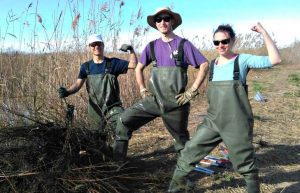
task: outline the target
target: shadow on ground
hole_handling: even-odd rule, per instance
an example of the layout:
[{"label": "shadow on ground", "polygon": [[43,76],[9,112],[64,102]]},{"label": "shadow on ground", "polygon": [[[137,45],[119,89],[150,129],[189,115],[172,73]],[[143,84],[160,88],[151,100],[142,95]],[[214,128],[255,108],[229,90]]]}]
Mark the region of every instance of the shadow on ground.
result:
[{"label": "shadow on ground", "polygon": [[[276,188],[276,193],[282,193],[280,192],[289,193],[300,192],[300,170],[295,170],[297,171],[283,169],[284,166],[294,165],[299,164],[299,159],[300,145],[276,145],[268,144],[269,145],[260,148],[260,153],[257,154],[257,162],[261,172],[261,182],[268,185],[277,185],[283,183],[287,183],[288,185]],[[164,192],[167,190],[176,162],[176,158],[177,156],[172,146],[146,154],[136,155],[131,156],[126,166],[134,168],[134,171],[145,175],[145,179],[134,186],[135,192]],[[219,174],[211,176],[215,183],[210,186],[205,188],[200,185],[205,182],[205,178],[209,175],[197,172],[196,171],[191,173],[191,178],[198,184],[194,192],[205,192],[205,190],[216,191],[229,187],[234,188],[246,187],[243,179],[236,174],[232,174],[233,171],[231,167],[226,169],[213,167],[215,171],[219,172]]]}]

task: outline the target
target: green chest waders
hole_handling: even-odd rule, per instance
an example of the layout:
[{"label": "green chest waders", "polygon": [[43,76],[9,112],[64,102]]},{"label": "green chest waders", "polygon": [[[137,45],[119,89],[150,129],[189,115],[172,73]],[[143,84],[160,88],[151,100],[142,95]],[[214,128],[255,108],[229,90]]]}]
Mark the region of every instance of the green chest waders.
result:
[{"label": "green chest waders", "polygon": [[[124,113],[122,113],[118,122],[116,136],[118,143],[124,142],[129,140],[133,131],[138,129],[142,126],[156,118],[161,117],[165,126],[168,130],[174,139],[174,143],[175,149],[179,152],[184,146],[187,140],[189,140],[189,133],[187,129],[189,111],[190,109],[190,104],[188,103],[180,107],[176,102],[175,96],[180,93],[184,92],[188,80],[187,73],[187,69],[183,67],[183,45],[186,40],[184,39],[179,43],[178,54],[175,58],[176,60],[176,66],[172,67],[157,67],[156,58],[154,52],[154,42],[150,43],[152,54],[153,68],[147,85],[149,90],[154,96],[147,97],[139,101],[132,106],[126,109]],[[125,152],[121,154],[126,156],[125,148],[115,148],[117,152]]]},{"label": "green chest waders", "polygon": [[[253,116],[250,104],[247,95],[243,86],[237,81],[218,81],[214,82],[209,82],[207,96],[209,104],[208,113],[207,118],[213,121],[215,126],[211,127],[218,132],[222,132],[224,130],[228,127],[233,127],[237,130],[244,128],[252,132],[253,124]],[[252,135],[252,133],[249,133],[249,136]]]},{"label": "green chest waders", "polygon": [[259,192],[258,172],[255,165],[254,150],[252,143],[253,135],[253,127],[254,119],[245,88],[237,79],[233,81],[210,82],[209,86],[208,97],[210,102],[207,119],[206,119],[204,124],[219,134],[229,151],[229,157],[235,170],[239,172],[245,178],[248,193],[255,193]]},{"label": "green chest waders", "polygon": [[120,119],[117,121],[116,142],[114,146],[115,158],[117,160],[124,160],[127,153],[128,141],[131,137],[133,131],[138,129],[145,124],[158,117],[161,117],[165,126],[173,137],[175,150],[179,152],[180,150],[184,148],[185,142],[189,140],[189,133],[187,129],[189,111],[190,109],[190,104],[188,103],[180,107],[176,102],[175,96],[184,91],[187,83],[187,78],[186,69],[179,67],[174,67],[158,68],[154,67],[151,73],[151,76],[148,82],[148,88],[153,95],[145,98],[139,101],[132,106],[128,108],[120,115]]},{"label": "green chest waders", "polygon": [[245,179],[248,193],[259,193],[258,171],[254,163],[254,151],[252,143],[253,121],[252,111],[243,85],[239,81],[235,80],[233,81],[221,81],[209,82],[207,95],[209,103],[208,114],[203,121],[198,127],[196,132],[189,142],[187,142],[178,159],[176,169],[173,174],[173,177],[169,187],[169,191],[180,189],[186,185],[186,179],[188,175],[194,168],[196,164],[213,150],[219,143],[223,141],[229,150],[229,157],[235,170],[239,172]]},{"label": "green chest waders", "polygon": [[187,128],[189,111],[190,109],[190,104],[188,103],[180,107],[176,102],[175,96],[184,91],[187,80],[186,69],[178,67],[169,67],[167,68],[154,68],[151,74],[151,78],[148,82],[149,89],[153,96],[147,97],[139,101],[131,107],[127,108],[120,118],[120,124],[118,121],[117,134],[118,140],[127,140],[131,138],[131,133],[152,120],[158,117],[161,117],[165,126],[173,137],[176,151],[183,149],[184,145],[189,138],[189,134]]},{"label": "green chest waders", "polygon": [[110,135],[110,136],[114,135],[116,124],[117,115],[124,111],[121,105],[120,94],[118,81],[116,76],[109,73],[110,68],[106,68],[107,73],[103,74],[92,75],[88,74],[86,85],[87,85],[87,89],[89,96],[88,114],[91,121],[92,129],[99,133],[105,139],[106,135]]},{"label": "green chest waders", "polygon": [[188,118],[190,107],[190,103],[180,106],[177,104],[175,96],[180,93],[184,92],[187,84],[187,69],[179,67],[173,67],[167,68],[154,68],[151,76],[148,83],[148,87],[150,91],[154,95],[154,99],[159,108],[155,110],[161,113],[157,113],[162,117],[164,124],[173,137],[175,150],[180,151],[184,146],[187,140],[189,140],[189,133],[187,129],[188,122]]},{"label": "green chest waders", "polygon": [[170,111],[175,108],[179,107],[176,101],[175,96],[185,91],[186,86],[188,81],[187,72],[187,68],[183,67],[184,65],[184,44],[187,40],[182,38],[178,47],[178,51],[177,55],[172,55],[176,63],[176,67],[157,67],[157,61],[154,47],[155,41],[150,42],[151,55],[152,59],[153,67],[150,78],[148,82],[148,87],[150,91],[154,96],[162,112],[162,113]]},{"label": "green chest waders", "polygon": [[150,92],[154,95],[157,102],[160,108],[162,113],[167,112],[179,107],[179,105],[177,104],[175,96],[185,91],[185,88],[187,84],[188,79],[187,76],[187,69],[179,67],[164,67],[159,68],[153,68],[150,78],[148,82],[148,88]]},{"label": "green chest waders", "polygon": [[252,144],[253,134],[253,114],[244,85],[241,84],[239,80],[234,80],[230,81],[209,81],[207,96],[209,104],[208,113],[201,124],[198,127],[196,132],[190,141],[187,142],[178,159],[176,168],[170,186],[170,190],[177,189],[184,178],[193,170],[196,163],[197,163],[212,151],[219,143],[223,141],[229,150],[229,157],[235,170],[239,172],[245,178],[248,193],[255,193],[259,192],[258,170],[255,165],[254,154],[254,149]]}]

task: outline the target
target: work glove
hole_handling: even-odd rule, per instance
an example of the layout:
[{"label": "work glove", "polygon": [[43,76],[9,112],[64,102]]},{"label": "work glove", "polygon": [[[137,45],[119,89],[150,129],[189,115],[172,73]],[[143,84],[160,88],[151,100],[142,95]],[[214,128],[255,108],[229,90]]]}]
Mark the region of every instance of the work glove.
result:
[{"label": "work glove", "polygon": [[60,87],[58,90],[59,96],[60,98],[64,98],[68,96],[69,96],[70,93],[69,93],[65,87]]},{"label": "work glove", "polygon": [[152,93],[151,93],[145,88],[144,88],[140,90],[140,96],[141,94],[142,98],[145,98],[149,96],[153,96]]},{"label": "work glove", "polygon": [[187,103],[194,98],[199,94],[198,89],[196,89],[193,87],[190,88],[183,93],[176,95],[175,97],[177,101],[178,106],[179,105],[183,105]]},{"label": "work glove", "polygon": [[118,50],[124,51],[122,52],[127,52],[128,51],[133,52],[133,47],[130,45],[126,44],[122,44],[121,48]]}]

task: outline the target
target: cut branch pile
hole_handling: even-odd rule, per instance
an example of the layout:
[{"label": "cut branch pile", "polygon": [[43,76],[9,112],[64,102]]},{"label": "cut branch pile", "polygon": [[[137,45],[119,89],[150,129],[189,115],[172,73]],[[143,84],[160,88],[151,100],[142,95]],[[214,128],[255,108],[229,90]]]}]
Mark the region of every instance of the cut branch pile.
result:
[{"label": "cut branch pile", "polygon": [[139,174],[133,173],[134,168],[125,167],[119,163],[110,161],[109,153],[109,149],[103,141],[99,140],[98,136],[84,129],[70,128],[64,128],[51,124],[46,125],[40,125],[9,128],[0,128],[0,192],[40,192],[49,193],[57,192],[61,193],[74,192],[128,192],[133,191],[127,186],[131,181],[135,181],[140,178]]}]

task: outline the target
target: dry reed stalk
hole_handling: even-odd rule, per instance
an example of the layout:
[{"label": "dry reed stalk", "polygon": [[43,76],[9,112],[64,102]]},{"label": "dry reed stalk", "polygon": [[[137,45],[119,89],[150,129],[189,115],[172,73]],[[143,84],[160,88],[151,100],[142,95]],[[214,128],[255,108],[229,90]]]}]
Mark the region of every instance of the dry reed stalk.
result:
[{"label": "dry reed stalk", "polygon": [[80,14],[78,13],[72,22],[72,28],[75,32],[75,30],[78,24],[80,16]]},{"label": "dry reed stalk", "polygon": [[[40,54],[32,53],[25,54],[16,52],[0,54],[0,68],[1,74],[0,81],[1,87],[0,98],[2,103],[18,114],[14,116],[2,107],[0,115],[0,124],[1,130],[10,126],[16,126],[24,123],[22,116],[23,111],[28,110],[32,113],[29,117],[40,122],[47,120],[54,120],[54,123],[64,124],[65,114],[65,103],[58,97],[56,89],[61,85],[70,85],[77,77],[80,64],[89,59],[87,50],[78,51],[78,45],[74,43],[63,50],[58,45],[49,53]],[[284,61],[284,70],[280,69],[276,79],[267,73],[255,74],[275,81],[275,83],[264,82],[265,85],[273,85],[276,89],[267,88],[265,92],[269,92],[270,101],[264,106],[257,104],[252,100],[254,107],[254,113],[258,114],[261,120],[256,120],[255,128],[256,138],[266,139],[272,145],[266,149],[257,148],[260,154],[260,159],[266,179],[261,190],[272,192],[281,190],[274,188],[282,180],[287,180],[292,171],[288,170],[288,174],[283,172],[286,168],[294,167],[293,171],[299,171],[299,166],[295,152],[299,152],[299,123],[298,119],[299,112],[299,86],[290,87],[286,80],[287,74],[280,74],[287,69],[294,73],[299,72],[300,51],[300,43],[296,42],[289,47],[280,50]],[[74,35],[83,42],[87,31],[93,33],[103,33],[107,38],[114,37],[112,44],[116,44],[119,39],[121,18],[121,9],[116,19],[112,12],[116,10],[106,0],[98,6],[94,3],[90,10],[100,6],[100,12],[91,12],[87,19],[94,22],[80,33]],[[169,135],[165,130],[161,120],[156,120],[145,126],[142,132],[135,135],[137,139],[133,138],[131,143],[135,148],[129,150],[138,155],[146,151],[150,153],[156,148],[166,148],[166,144],[170,146],[171,140],[167,140]],[[89,166],[85,168],[73,168],[59,180],[66,179],[65,184],[61,181],[58,186],[73,189],[77,184],[66,180],[75,178],[83,181],[98,178],[111,172],[111,168],[103,173],[105,166]],[[140,99],[139,92],[133,74],[119,76],[123,106],[128,107]],[[76,105],[76,117],[74,125],[84,129],[89,127],[86,115],[87,96],[84,87],[79,93],[67,99],[69,103]],[[257,54],[266,54],[263,43],[258,37],[251,35],[238,36],[236,49],[242,52]],[[154,157],[146,161],[149,166],[154,158],[159,160],[149,173],[138,174],[141,179],[157,178],[163,176],[157,170],[162,171],[165,176],[170,176],[169,162],[175,161],[157,153]],[[137,49],[150,28],[139,25],[142,18],[142,9],[139,7],[137,14],[133,13],[130,22],[133,31],[131,42]],[[151,187],[154,192],[159,192],[166,187],[167,182],[151,180],[143,182],[140,181],[144,189],[140,187],[134,192],[144,192]],[[65,12],[61,11],[57,20],[51,36],[47,41],[54,40],[58,42],[60,37],[65,37],[62,28]],[[216,53],[211,46],[201,44],[203,42],[211,42],[210,37],[208,40],[197,37],[194,41],[199,41],[203,53],[210,60],[216,57]],[[211,192],[243,192],[243,188],[220,188],[216,185]],[[89,183],[90,191],[100,192],[101,183]],[[195,103],[196,109],[191,110],[195,114],[205,110],[206,105]],[[78,13],[72,22],[73,32],[78,26],[80,15]],[[212,178],[206,178],[201,184],[207,183],[207,189],[216,180]],[[11,191],[19,192],[16,186],[10,181],[6,181]],[[136,182],[135,177],[118,175],[120,179],[132,179]],[[30,29],[31,24],[27,22],[29,30],[34,31],[32,41],[35,41],[36,29]],[[6,34],[15,38],[24,36],[12,32]],[[196,125],[200,120],[196,115],[190,123]],[[20,19],[10,14],[9,23]],[[268,173],[271,164],[280,165],[279,169],[271,166],[273,173]],[[191,70],[188,74],[192,81],[195,76],[195,72]],[[42,17],[36,13],[37,22],[42,24]],[[15,176],[22,177],[24,181],[31,181],[30,176]],[[32,50],[36,51],[39,47],[34,43],[28,43],[33,46]],[[273,177],[276,172],[284,176],[280,178]],[[136,166],[145,171],[145,167],[139,163]],[[120,0],[119,9],[123,8],[124,2]],[[263,120],[264,115],[268,115],[271,120]],[[83,129],[74,135],[87,132]],[[268,181],[273,182],[272,187],[268,185]],[[127,58],[123,55],[118,55],[113,56]],[[284,95],[293,91],[289,97]],[[130,174],[137,169],[131,168]],[[112,179],[111,175],[103,178]],[[228,185],[232,182],[221,182]],[[59,165],[61,161],[53,161]],[[159,165],[166,161],[167,165]],[[287,127],[289,132],[283,132]],[[130,181],[128,185],[135,184]],[[150,71],[145,71],[147,76]],[[75,5],[73,9],[79,9]],[[21,38],[19,42],[25,42]],[[27,9],[33,6],[30,4]],[[110,43],[105,46],[110,47]],[[227,175],[235,176],[230,173]],[[281,158],[289,158],[284,160]]]},{"label": "dry reed stalk", "polygon": [[37,15],[38,21],[41,25],[42,23],[42,18],[38,13]]}]

